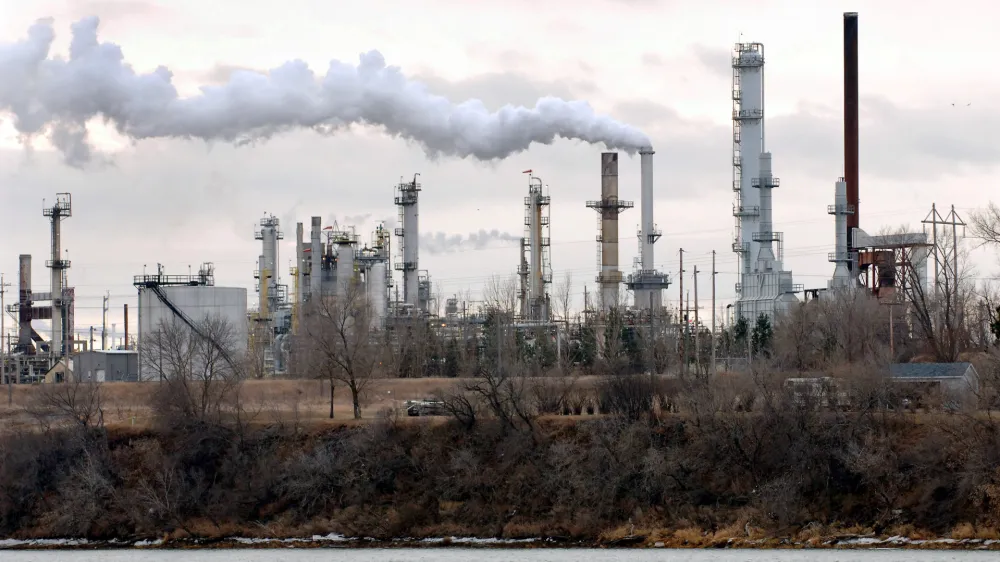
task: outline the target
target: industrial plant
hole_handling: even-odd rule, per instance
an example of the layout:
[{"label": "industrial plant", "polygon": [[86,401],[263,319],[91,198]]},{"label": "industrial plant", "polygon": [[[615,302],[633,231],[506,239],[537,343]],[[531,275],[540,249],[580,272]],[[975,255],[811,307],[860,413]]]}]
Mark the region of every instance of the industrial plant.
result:
[{"label": "industrial plant", "polygon": [[[419,202],[422,189],[419,172],[386,186],[385,194],[398,208],[398,226],[391,230],[381,223],[371,232],[357,233],[355,224],[325,224],[319,215],[295,224],[294,265],[283,271],[278,248],[285,235],[278,217],[265,213],[252,234],[261,243],[255,271],[256,304],[249,307],[246,288],[215,286],[215,265],[205,262],[196,273],[181,275],[157,265],[156,270],[135,275],[132,282],[139,295],[135,338],[131,337],[126,306],[123,345],[117,349],[74,337],[74,290],[61,240],[63,221],[72,217],[72,195],[60,193],[42,209],[51,226],[51,253],[45,263],[51,271],[48,291],[36,290],[31,277],[32,255],[21,255],[17,302],[5,308],[17,321],[17,338],[2,361],[5,381],[16,383],[60,382],[67,379],[155,381],[162,371],[154,354],[144,352],[171,325],[199,332],[206,317],[217,318],[231,326],[236,351],[253,358],[262,376],[286,375],[293,370],[294,343],[310,302],[341,298],[360,287],[379,331],[392,334],[402,326],[421,324],[443,332],[464,323],[476,338],[491,311],[450,297],[445,303],[434,302],[431,272],[421,267]],[[928,263],[937,245],[937,226],[964,224],[954,211],[945,218],[934,208],[925,222],[934,226],[933,233],[870,234],[861,228],[859,198],[857,13],[844,14],[844,176],[834,182],[833,201],[827,209],[833,220],[832,277],[820,288],[806,288],[784,264],[784,237],[772,218],[780,184],[765,137],[765,45],[755,42],[736,44],[732,56],[732,176],[734,231],[731,249],[739,257],[739,280],[736,285],[735,317],[752,323],[761,316],[770,318],[807,299],[846,290],[867,290],[880,299],[896,299],[908,283],[927,284]],[[672,284],[671,274],[657,269],[653,249],[665,241],[656,221],[653,146],[638,149],[639,179],[638,188],[640,199],[637,257],[627,273],[619,261],[619,216],[632,210],[635,203],[620,196],[618,152],[603,152],[592,161],[594,198],[585,202],[597,215],[597,297],[584,303],[585,321],[600,327],[616,314],[628,325],[686,334],[707,330],[697,315],[690,319],[684,306],[665,307],[663,294]],[[550,208],[561,203],[550,198],[548,187],[534,170],[527,170],[527,191],[524,196],[524,234],[509,266],[518,273],[517,305],[511,325],[563,347],[579,336],[567,318],[555,318],[551,293],[553,266]],[[47,335],[35,330],[38,319],[52,323]],[[114,355],[131,355],[118,368]],[[668,182],[659,184],[660,192],[671,189]]]}]

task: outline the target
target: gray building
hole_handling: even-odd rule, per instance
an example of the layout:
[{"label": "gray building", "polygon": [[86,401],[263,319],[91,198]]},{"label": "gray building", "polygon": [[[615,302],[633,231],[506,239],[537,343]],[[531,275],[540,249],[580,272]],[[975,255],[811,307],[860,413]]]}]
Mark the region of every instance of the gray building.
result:
[{"label": "gray building", "polygon": [[910,391],[916,395],[938,394],[947,403],[954,403],[970,406],[975,406],[980,387],[978,373],[973,365],[967,362],[955,363],[910,363],[890,365],[890,377],[893,383],[905,391]]},{"label": "gray building", "polygon": [[79,381],[87,382],[91,381],[98,382],[138,382],[138,353],[133,350],[97,350],[82,352],[76,355],[73,366],[74,374]]}]

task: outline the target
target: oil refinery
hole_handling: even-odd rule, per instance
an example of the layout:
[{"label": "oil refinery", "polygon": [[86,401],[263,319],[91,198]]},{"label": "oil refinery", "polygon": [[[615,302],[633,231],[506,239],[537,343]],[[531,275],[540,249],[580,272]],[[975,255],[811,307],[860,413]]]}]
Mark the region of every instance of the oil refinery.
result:
[{"label": "oil refinery", "polygon": [[[161,267],[135,275],[132,282],[139,295],[135,337],[131,339],[127,307],[125,311],[124,345],[115,350],[74,337],[74,290],[61,239],[73,211],[71,194],[61,193],[43,205],[43,216],[50,221],[51,252],[45,264],[51,271],[48,291],[36,291],[31,275],[32,255],[19,255],[18,301],[5,309],[17,322],[17,338],[2,362],[7,383],[57,382],[72,377],[74,359],[78,359],[77,376],[99,380],[157,380],[157,358],[143,350],[161,337],[164,325],[176,324],[197,331],[207,316],[220,318],[233,327],[235,349],[255,358],[264,377],[291,373],[294,342],[307,306],[316,300],[341,298],[360,286],[379,330],[390,331],[419,322],[444,332],[460,324],[482,326],[488,309],[467,310],[456,298],[448,298],[439,317],[431,272],[422,267],[420,251],[420,199],[423,187],[420,173],[407,172],[398,182],[385,182],[384,196],[398,208],[398,227],[380,224],[371,232],[357,232],[357,225],[330,223],[315,215],[294,224],[294,262],[284,269],[278,250],[290,226],[269,213],[260,218],[252,234],[261,245],[253,276],[257,297],[249,304],[246,288],[215,286],[215,265],[205,262],[196,273],[181,275]],[[784,238],[773,217],[782,190],[774,171],[781,167],[766,145],[765,51],[762,42],[736,43],[732,55],[732,215],[736,222],[730,250],[738,256],[735,315],[750,322],[782,313],[795,303],[843,290],[866,290],[886,300],[914,279],[925,285],[934,244],[925,232],[873,236],[861,228],[859,198],[857,13],[844,15],[844,173],[834,184],[832,203],[826,209],[832,217],[832,278],[815,289],[795,282],[793,272],[785,267]],[[591,199],[584,204],[597,213],[596,299],[585,302],[584,317],[600,327],[612,313],[621,313],[629,324],[683,332],[704,330],[705,321],[665,304],[664,292],[677,281],[656,266],[653,249],[670,244],[656,224],[655,191],[670,192],[670,181],[654,181],[654,147],[638,149],[638,161],[619,159],[619,151],[597,153],[585,169],[592,170]],[[568,318],[555,318],[552,297],[553,265],[550,208],[564,204],[551,198],[541,171],[525,170],[523,238],[507,266],[517,274],[517,302],[512,325],[549,336],[560,347],[575,337]],[[638,255],[625,273],[619,259],[620,215],[631,212],[635,204],[622,194],[639,192]],[[639,186],[619,186],[619,166],[638,166]],[[112,369],[112,358],[83,358],[98,351],[142,357]],[[943,217],[935,209],[928,220],[937,224],[961,224],[956,213]],[[49,333],[39,333],[33,321],[50,321]]]}]

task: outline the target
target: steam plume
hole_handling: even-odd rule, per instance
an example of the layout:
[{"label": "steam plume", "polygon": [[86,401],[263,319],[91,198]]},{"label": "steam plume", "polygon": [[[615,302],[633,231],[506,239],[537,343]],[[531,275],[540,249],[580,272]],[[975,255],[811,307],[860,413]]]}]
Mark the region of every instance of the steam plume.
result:
[{"label": "steam plume", "polygon": [[520,237],[495,229],[488,231],[482,229],[477,232],[464,236],[457,234],[450,235],[440,232],[421,235],[420,246],[421,251],[433,255],[441,254],[464,250],[474,250],[483,249],[499,243],[519,243]]},{"label": "steam plume", "polygon": [[88,17],[73,24],[69,59],[49,56],[55,33],[51,18],[37,21],[22,41],[0,45],[0,112],[12,112],[16,129],[26,137],[47,134],[69,164],[82,165],[92,157],[85,123],[98,116],[132,139],[164,137],[225,141],[246,144],[287,130],[308,128],[331,134],[355,124],[378,126],[391,135],[419,143],[429,157],[452,156],[494,161],[525,150],[533,143],[549,144],[558,137],[578,140],[632,153],[650,144],[649,138],[638,129],[597,113],[586,102],[544,97],[533,108],[506,106],[491,114],[478,99],[455,104],[443,97],[429,93],[425,85],[407,79],[398,67],[387,66],[382,54],[374,50],[361,54],[358,66],[332,60],[325,75],[317,76],[302,60],[293,60],[266,73],[236,70],[225,85],[201,87],[199,96],[180,98],[172,82],[173,74],[162,65],[152,72],[138,75],[126,61],[119,45],[98,42],[98,17]]}]

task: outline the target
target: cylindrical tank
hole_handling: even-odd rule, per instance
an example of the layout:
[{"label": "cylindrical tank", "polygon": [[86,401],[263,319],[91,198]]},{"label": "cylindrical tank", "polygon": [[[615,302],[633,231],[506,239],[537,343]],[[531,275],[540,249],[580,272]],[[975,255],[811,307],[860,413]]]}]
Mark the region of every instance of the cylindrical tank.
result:
[{"label": "cylindrical tank", "polygon": [[354,279],[354,245],[349,243],[342,243],[337,245],[337,270],[336,277],[337,295],[345,295],[350,284]]},{"label": "cylindrical tank", "polygon": [[387,305],[386,267],[386,263],[380,261],[372,264],[370,268],[366,279],[368,296],[375,325],[380,324],[381,320],[385,318]]}]

